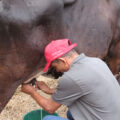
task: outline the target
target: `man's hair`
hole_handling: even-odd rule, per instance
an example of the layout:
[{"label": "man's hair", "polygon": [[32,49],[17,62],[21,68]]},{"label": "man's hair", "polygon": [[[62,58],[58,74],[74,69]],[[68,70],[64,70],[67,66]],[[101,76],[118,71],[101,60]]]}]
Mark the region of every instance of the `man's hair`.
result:
[{"label": "man's hair", "polygon": [[[78,53],[74,50],[76,49],[73,49],[71,50],[62,56],[60,57],[66,57],[70,59],[74,54],[76,54]],[[58,62],[58,59],[56,59],[52,62]]]}]

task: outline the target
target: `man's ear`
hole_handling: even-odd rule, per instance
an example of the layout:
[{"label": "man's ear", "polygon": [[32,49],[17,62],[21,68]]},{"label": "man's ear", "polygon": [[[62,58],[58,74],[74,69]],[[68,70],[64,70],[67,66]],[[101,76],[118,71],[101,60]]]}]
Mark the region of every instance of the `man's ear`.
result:
[{"label": "man's ear", "polygon": [[59,59],[58,57],[58,60],[65,63],[66,65],[67,61],[66,58],[64,58],[60,57]]}]

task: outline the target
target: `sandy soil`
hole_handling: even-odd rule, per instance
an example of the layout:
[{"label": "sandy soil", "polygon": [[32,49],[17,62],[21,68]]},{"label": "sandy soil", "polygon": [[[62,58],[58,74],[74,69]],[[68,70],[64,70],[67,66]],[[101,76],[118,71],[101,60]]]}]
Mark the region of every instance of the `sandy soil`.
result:
[{"label": "sandy soil", "polygon": [[[32,110],[40,109],[41,108],[29,95],[25,94],[20,91],[20,86],[19,86],[16,91],[12,98],[1,113],[0,116],[0,120],[22,120],[23,116],[28,112]],[[46,78],[46,77],[41,76],[36,80],[41,80],[46,82],[48,85],[49,86],[52,88],[56,87],[57,85],[57,81],[59,80],[54,80],[50,78]],[[66,115],[67,107],[63,106],[61,106],[56,112],[61,116],[66,118]],[[43,93],[40,90],[39,93],[46,97],[48,97],[50,96]]]}]

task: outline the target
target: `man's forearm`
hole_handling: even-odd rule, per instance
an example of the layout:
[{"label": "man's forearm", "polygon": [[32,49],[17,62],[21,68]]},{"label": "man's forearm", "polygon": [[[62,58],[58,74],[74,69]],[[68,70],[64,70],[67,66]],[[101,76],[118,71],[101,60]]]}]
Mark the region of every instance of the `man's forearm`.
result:
[{"label": "man's forearm", "polygon": [[47,92],[46,90],[45,93],[50,94],[52,95],[56,90],[56,88],[51,89],[50,87]]},{"label": "man's forearm", "polygon": [[37,87],[44,92],[48,94],[52,94],[51,95],[56,91],[56,88],[52,88],[52,89],[45,83],[41,81],[40,82],[39,80],[38,85]]},{"label": "man's forearm", "polygon": [[31,94],[32,98],[34,98],[39,105],[44,109],[49,112],[49,108],[50,110],[48,103],[48,99],[47,99],[44,97],[40,95],[36,92],[34,92]]},{"label": "man's forearm", "polygon": [[47,99],[44,97],[40,95],[35,91],[31,94],[32,98],[34,98],[39,105],[48,112],[50,113],[54,113],[57,108],[54,108],[54,104],[51,104],[49,99]]}]

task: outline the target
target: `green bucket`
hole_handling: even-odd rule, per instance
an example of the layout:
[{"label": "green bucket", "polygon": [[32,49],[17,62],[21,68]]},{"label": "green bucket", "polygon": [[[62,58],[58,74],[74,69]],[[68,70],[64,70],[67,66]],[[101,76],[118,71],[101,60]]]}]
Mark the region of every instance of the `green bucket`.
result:
[{"label": "green bucket", "polygon": [[42,109],[37,109],[39,110],[34,110],[30,112],[27,113],[23,118],[23,120],[41,120],[47,115],[53,115],[58,116],[58,114],[56,112],[52,114],[49,113]]}]

